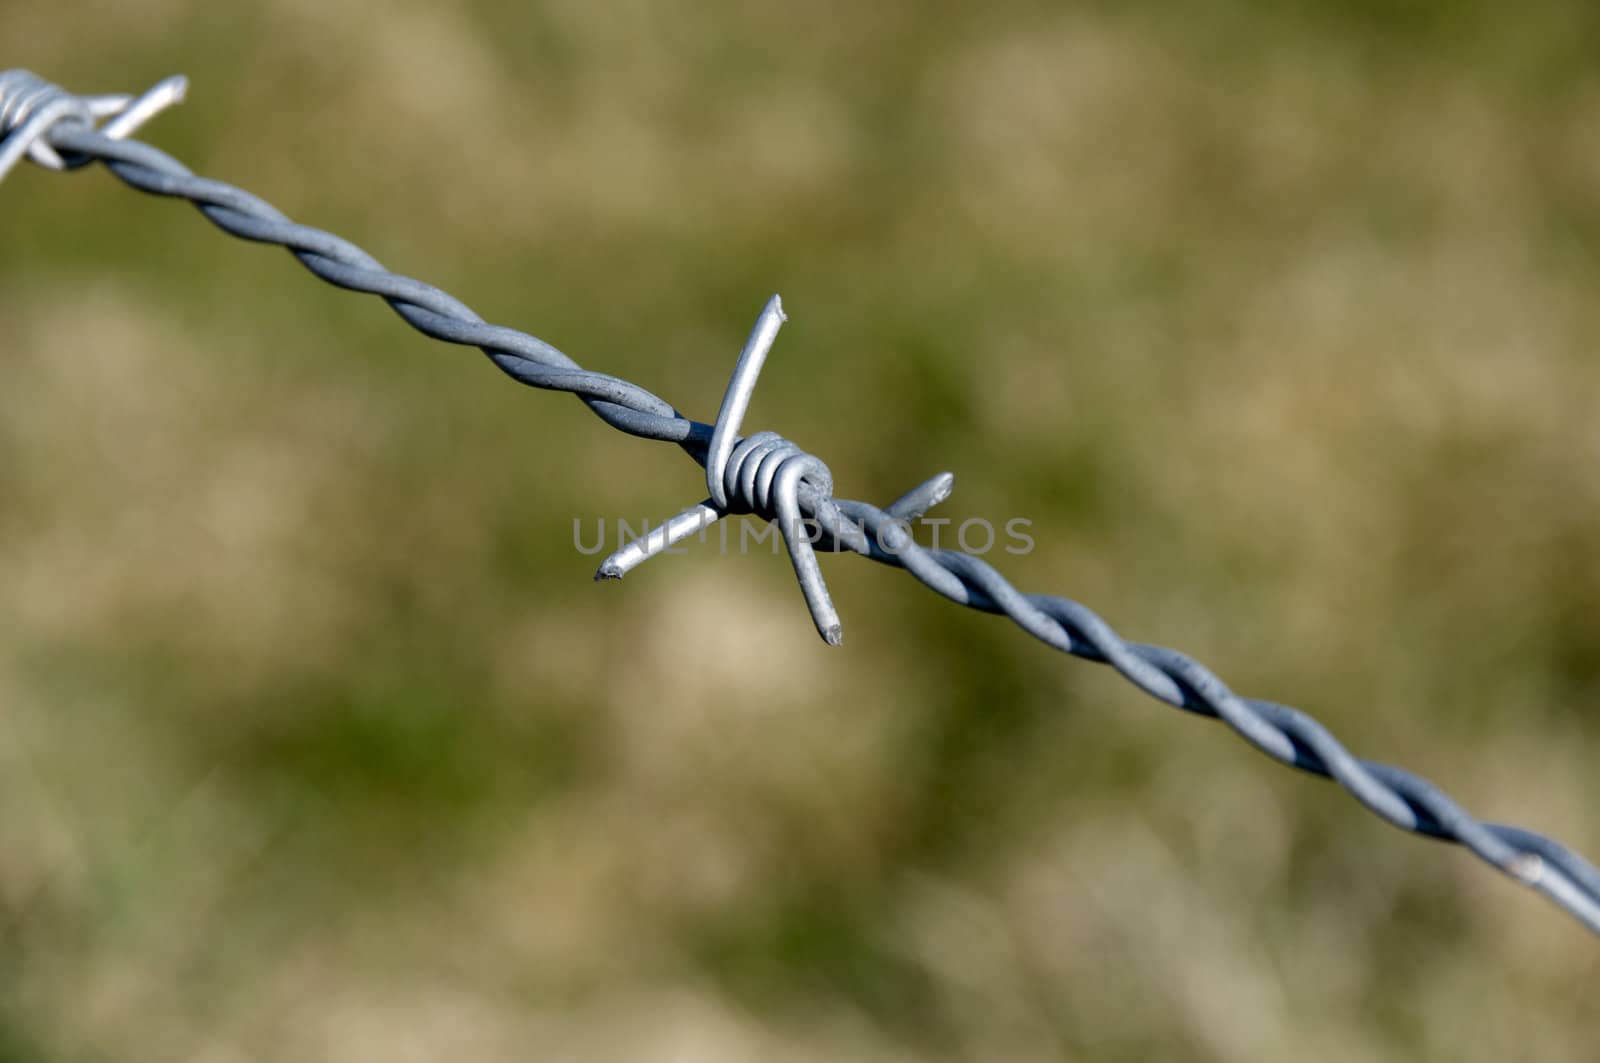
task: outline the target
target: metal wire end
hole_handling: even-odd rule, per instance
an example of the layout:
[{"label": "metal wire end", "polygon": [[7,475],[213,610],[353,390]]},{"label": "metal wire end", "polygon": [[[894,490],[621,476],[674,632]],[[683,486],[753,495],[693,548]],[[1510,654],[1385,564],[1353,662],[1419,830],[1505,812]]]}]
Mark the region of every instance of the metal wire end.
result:
[{"label": "metal wire end", "polygon": [[685,510],[662,525],[627,544],[605,559],[595,575],[595,581],[619,580],[640,564],[715,523],[723,515],[708,499]]},{"label": "metal wire end", "polygon": [[[114,118],[99,130],[102,134],[113,139],[124,139],[136,132],[151,120],[166,110],[183,102],[187,95],[189,83],[185,75],[175,75],[164,79],[147,91],[123,104],[119,110],[111,112]],[[98,97],[91,100],[108,100],[122,101],[125,97]]]},{"label": "metal wire end", "polygon": [[139,96],[123,95],[77,96],[26,70],[15,69],[0,72],[0,182],[25,157],[48,169],[63,170],[74,164],[63,158],[47,140],[51,131],[61,124],[93,129],[98,119],[113,119],[98,131],[114,140],[127,137],[161,112],[185,99],[188,81],[180,75],[167,78]]},{"label": "metal wire end", "polygon": [[595,580],[619,579],[634,568],[726,515],[748,513],[776,519],[817,631],[830,646],[842,643],[842,625],[830,598],[800,509],[799,491],[802,481],[809,483],[822,499],[832,499],[832,476],[824,462],[773,432],[763,432],[744,438],[737,436],[765,361],[785,318],[780,297],[775,295],[767,302],[742,350],[719,409],[705,463],[709,497],[616,551],[601,564]]},{"label": "metal wire end", "polygon": [[783,311],[780,295],[774,294],[763,309],[738,359],[716,419],[705,466],[708,491],[714,505],[725,510],[729,504],[724,481],[724,477],[738,432],[753,396],[755,387],[767,356],[786,317]]},{"label": "metal wire end", "polygon": [[938,474],[909,491],[886,508],[885,512],[892,518],[905,521],[916,521],[933,508],[948,499],[952,493],[955,479],[953,473],[946,471]]}]

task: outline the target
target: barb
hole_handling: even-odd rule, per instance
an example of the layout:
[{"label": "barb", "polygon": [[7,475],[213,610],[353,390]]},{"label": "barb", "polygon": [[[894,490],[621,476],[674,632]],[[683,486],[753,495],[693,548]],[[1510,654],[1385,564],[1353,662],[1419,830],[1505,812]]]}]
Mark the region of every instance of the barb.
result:
[{"label": "barb", "polygon": [[827,465],[776,433],[762,432],[739,440],[738,433],[763,365],[785,317],[780,298],[775,294],[765,306],[738,360],[714,425],[705,460],[706,480],[710,497],[665,522],[660,534],[650,532],[620,549],[602,563],[595,579],[619,579],[635,566],[729,514],[750,513],[776,519],[789,550],[791,561],[818,632],[829,645],[841,645],[842,631],[800,511],[799,491],[802,483],[811,491],[813,511],[826,512],[831,526],[841,524],[832,497],[833,480]]},{"label": "barb", "polygon": [[[1374,814],[1405,831],[1458,843],[1505,874],[1549,898],[1600,935],[1600,871],[1560,844],[1522,828],[1479,821],[1431,783],[1399,768],[1357,758],[1317,721],[1293,708],[1239,696],[1202,665],[1177,651],[1125,641],[1091,609],[1065,598],[1022,593],[986,562],[957,551],[924,549],[912,540],[906,522],[948,497],[954,480],[946,473],[932,478],[884,510],[863,502],[833,499],[827,466],[771,432],[733,440],[782,314],[774,299],[739,362],[715,426],[693,421],[639,385],[584,369],[556,348],[523,332],[488,324],[461,301],[428,284],[387,271],[374,257],[344,239],[295,223],[263,200],[226,184],[197,177],[179,162],[151,146],[116,138],[129,128],[94,130],[90,104],[55,88],[41,96],[37,78],[15,71],[0,75],[0,163],[26,155],[48,167],[57,158],[70,167],[97,160],[133,189],[192,202],[218,228],[241,239],[281,245],[317,276],[336,286],[381,297],[416,330],[443,342],[478,347],[508,376],[531,387],[573,393],[607,424],[631,435],[674,443],[705,468],[711,498],[669,522],[665,538],[693,533],[695,522],[738,511],[811,518],[830,545],[906,570],[931,590],[963,606],[1007,616],[1030,635],[1065,653],[1109,666],[1146,694],[1172,706],[1219,719],[1246,741],[1282,764],[1334,780]],[[617,577],[658,550],[648,543],[623,549],[599,575]],[[818,574],[806,597],[826,637],[826,593]],[[804,585],[802,566],[803,555],[791,542],[791,558]],[[121,112],[146,117],[135,100]],[[59,105],[63,98],[85,107]]]},{"label": "barb", "polygon": [[162,111],[181,102],[187,91],[187,79],[181,76],[168,77],[139,97],[124,95],[75,96],[28,71],[18,69],[0,73],[0,181],[25,156],[47,168],[61,170],[89,162],[87,156],[68,161],[57,154],[46,137],[51,131],[71,127],[93,130],[96,118],[113,118],[100,131],[102,135],[116,140],[130,135]]}]

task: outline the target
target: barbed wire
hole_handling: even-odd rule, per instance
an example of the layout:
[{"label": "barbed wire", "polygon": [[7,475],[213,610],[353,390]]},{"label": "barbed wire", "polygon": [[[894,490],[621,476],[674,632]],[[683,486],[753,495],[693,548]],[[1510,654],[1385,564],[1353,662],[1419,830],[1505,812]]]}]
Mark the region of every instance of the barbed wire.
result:
[{"label": "barbed wire", "polygon": [[1355,757],[1321,723],[1297,709],[1236,694],[1203,665],[1173,649],[1127,642],[1090,608],[1066,598],[1020,592],[983,559],[961,552],[926,548],[913,541],[907,524],[950,496],[954,477],[941,472],[887,507],[833,497],[833,479],[824,462],[773,432],[737,435],[759,373],[785,316],[776,295],[763,310],[739,360],[715,423],[700,424],[638,384],[586,369],[550,344],[515,329],[489,324],[460,300],[424,282],[388,271],[375,257],[343,238],[295,222],[260,198],[220,181],[200,177],[153,146],[126,139],[140,124],[183,97],[184,79],[170,78],[141,96],[76,96],[23,70],[0,73],[0,178],[24,157],[53,169],[75,169],[97,161],[134,190],[189,201],[220,229],[241,239],[284,246],[313,274],[335,286],[380,297],[417,331],[443,342],[480,348],[507,376],[532,387],[575,394],[606,424],[627,434],[676,444],[705,469],[709,497],[608,558],[595,578],[612,580],[725,515],[743,513],[777,521],[819,633],[832,645],[842,637],[813,549],[846,550],[907,571],[934,592],[963,606],[1008,617],[1033,637],[1064,653],[1109,666],[1142,692],[1171,706],[1220,720],[1251,745],[1284,765],[1333,780],[1379,818],[1406,831],[1459,844],[1493,867],[1549,898],[1600,935],[1600,870],[1557,842],[1526,829],[1478,820],[1436,786],[1401,768]]}]

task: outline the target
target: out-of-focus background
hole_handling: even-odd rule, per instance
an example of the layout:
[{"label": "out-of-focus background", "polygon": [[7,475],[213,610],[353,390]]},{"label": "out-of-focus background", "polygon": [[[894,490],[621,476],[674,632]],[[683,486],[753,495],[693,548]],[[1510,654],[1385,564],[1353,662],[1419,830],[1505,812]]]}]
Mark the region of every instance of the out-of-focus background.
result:
[{"label": "out-of-focus background", "polygon": [[[824,561],[847,635],[840,651],[817,640],[785,560],[698,548],[601,587],[573,543],[573,519],[660,518],[699,496],[698,469],[674,449],[616,435],[572,400],[515,387],[476,353],[422,340],[378,302],[329,289],[280,252],[225,239],[186,206],[133,194],[99,168],[64,176],[23,167],[0,191],[0,1060],[1193,1060],[1594,1058],[1600,949],[1572,920],[1460,852],[1388,829],[1331,785],[1278,768],[1216,725],[1157,706],[1115,678],[854,557]],[[174,71],[192,75],[193,97],[144,138],[514,325],[708,420],[761,301],[778,290],[791,311],[748,423],[784,432],[829,460],[843,495],[885,502],[940,468],[959,475],[949,517],[1031,518],[1036,551],[1000,563],[1021,586],[1084,600],[1129,636],[1191,651],[1242,691],[1309,708],[1361,753],[1419,770],[1476,810],[1600,853],[1600,359],[1600,10],[1590,3],[1302,0],[1285,4],[551,3],[3,3],[4,66],[27,66],[80,92],[136,91]]]}]

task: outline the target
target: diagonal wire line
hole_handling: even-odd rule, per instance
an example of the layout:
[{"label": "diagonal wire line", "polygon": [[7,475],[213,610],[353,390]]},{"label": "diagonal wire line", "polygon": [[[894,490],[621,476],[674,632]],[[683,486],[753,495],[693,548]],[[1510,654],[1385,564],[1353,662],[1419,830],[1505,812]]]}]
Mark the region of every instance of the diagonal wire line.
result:
[{"label": "diagonal wire line", "polygon": [[[825,531],[822,548],[845,549],[905,570],[932,591],[963,606],[1007,616],[1027,633],[1063,653],[1107,665],[1147,695],[1172,706],[1220,720],[1251,745],[1285,765],[1334,780],[1376,816],[1406,831],[1459,844],[1490,865],[1550,899],[1600,935],[1600,870],[1550,838],[1517,827],[1480,821],[1429,781],[1397,767],[1356,757],[1316,719],[1294,708],[1235,694],[1206,667],[1176,650],[1125,641],[1090,608],[1065,598],[1020,592],[984,560],[961,552],[927,549],[913,542],[904,524],[910,496],[884,510],[864,502],[837,499],[809,478],[798,485],[799,508]],[[678,444],[694,461],[706,466],[714,427],[685,417],[664,400],[632,382],[586,369],[551,345],[520,331],[487,323],[464,303],[431,285],[389,271],[363,249],[333,234],[295,223],[267,202],[228,184],[196,176],[177,160],[149,145],[97,132],[86,122],[59,122],[42,135],[47,145],[62,152],[69,168],[99,161],[126,184],[143,192],[190,201],[218,228],[238,238],[285,247],[310,271],[332,285],[381,297],[413,328],[442,342],[479,347],[507,376],[532,387],[575,394],[608,425],[631,435]],[[773,518],[771,507],[746,501],[743,511]]]}]

